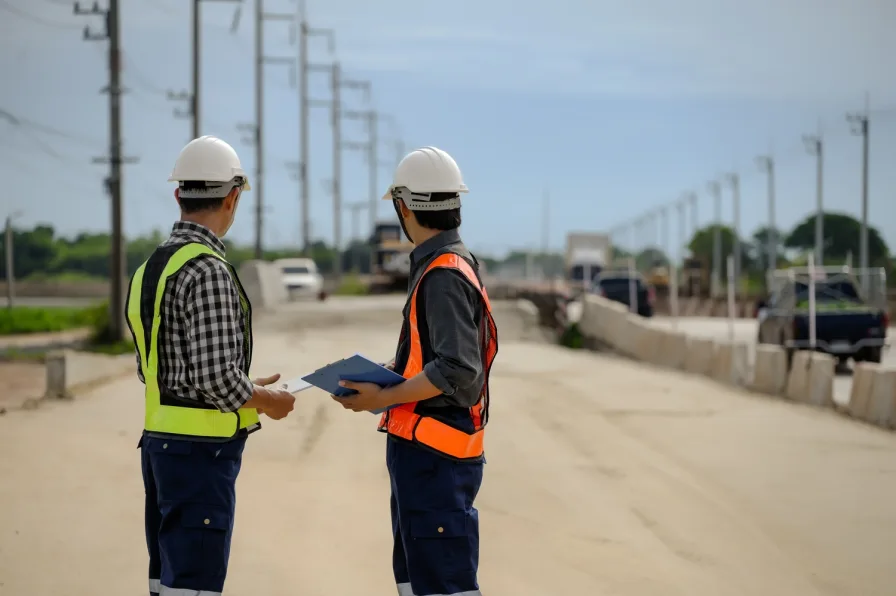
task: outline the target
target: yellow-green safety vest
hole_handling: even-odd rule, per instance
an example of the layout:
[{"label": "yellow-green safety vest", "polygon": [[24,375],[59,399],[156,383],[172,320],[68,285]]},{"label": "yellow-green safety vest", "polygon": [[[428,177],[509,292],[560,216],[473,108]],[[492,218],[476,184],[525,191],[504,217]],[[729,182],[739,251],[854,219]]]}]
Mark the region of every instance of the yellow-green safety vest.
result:
[{"label": "yellow-green safety vest", "polygon": [[[239,292],[242,312],[245,323],[245,359],[244,372],[248,373],[251,362],[252,348],[251,306],[234,268],[222,256],[201,243],[191,242],[186,244],[161,247],[135,272],[130,284],[127,302],[127,319],[139,355],[145,382],[145,430],[158,433],[222,439],[233,437],[242,429],[260,425],[256,409],[242,408],[237,412],[225,413],[210,405],[200,402],[192,403],[162,394],[159,384],[159,358],[158,339],[161,320],[160,312],[162,297],[169,280],[191,260],[204,255],[218,258],[227,265]],[[151,324],[151,332],[146,334],[146,324]]]}]

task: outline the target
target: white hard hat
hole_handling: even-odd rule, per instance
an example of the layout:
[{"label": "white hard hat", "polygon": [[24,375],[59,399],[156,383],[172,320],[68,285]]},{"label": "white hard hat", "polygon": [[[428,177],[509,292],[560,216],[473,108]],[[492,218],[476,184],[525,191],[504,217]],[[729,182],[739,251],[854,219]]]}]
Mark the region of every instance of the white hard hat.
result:
[{"label": "white hard hat", "polygon": [[[454,209],[460,206],[459,194],[470,192],[463,181],[462,174],[456,162],[446,151],[429,146],[414,150],[403,158],[396,168],[392,183],[382,198],[386,200],[401,199],[410,210],[425,211]],[[430,202],[431,193],[454,193],[457,197],[443,201]]]},{"label": "white hard hat", "polygon": [[[249,180],[233,147],[224,141],[212,136],[203,136],[192,141],[185,146],[178,157],[168,182],[209,182],[210,192],[190,190],[191,197],[213,196],[216,188],[219,194],[227,184],[233,182],[226,192],[239,185],[243,190],[250,190]],[[185,190],[180,193],[185,196]]]}]

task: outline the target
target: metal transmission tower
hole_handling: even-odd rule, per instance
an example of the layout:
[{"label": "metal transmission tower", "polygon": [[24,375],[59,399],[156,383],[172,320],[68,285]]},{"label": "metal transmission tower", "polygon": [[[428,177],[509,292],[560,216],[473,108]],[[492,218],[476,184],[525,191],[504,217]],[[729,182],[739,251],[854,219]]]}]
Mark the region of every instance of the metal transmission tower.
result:
[{"label": "metal transmission tower", "polygon": [[[201,79],[200,75],[201,67],[201,2],[211,0],[191,0],[192,48],[192,76],[191,91],[174,92],[169,90],[167,96],[170,101],[189,102],[189,110],[174,109],[174,116],[181,118],[192,117],[192,128],[191,132],[193,140],[201,136]],[[242,2],[242,0],[214,0],[221,2]],[[234,20],[234,29],[240,13],[238,8]]]},{"label": "metal transmission tower", "polygon": [[[256,152],[255,177],[252,181],[252,190],[255,200],[255,233],[254,250],[256,259],[263,259],[263,224],[265,208],[263,190],[264,162],[264,144],[263,140],[264,124],[264,66],[268,64],[295,66],[296,58],[268,56],[264,55],[264,21],[280,21],[294,23],[295,15],[282,13],[265,13],[263,9],[263,0],[256,0],[254,21],[255,29],[255,122],[251,124],[242,123],[237,126],[238,129],[248,134],[248,138],[242,139],[245,143],[254,145]],[[295,86],[295,68],[289,70],[291,84]]]},{"label": "metal transmission tower", "polygon": [[335,38],[332,30],[311,28],[308,24],[304,0],[298,1],[299,37],[298,67],[299,73],[299,116],[300,138],[298,173],[300,192],[301,228],[303,253],[307,255],[311,244],[310,188],[309,163],[310,151],[309,147],[310,139],[310,107],[308,78],[309,68],[309,59],[308,42],[311,37],[327,37],[329,55],[333,54],[335,50]]},{"label": "metal transmission tower", "polygon": [[[847,115],[847,120],[852,126],[852,134],[862,136],[863,144],[862,189],[862,197],[860,243],[860,268],[865,269],[869,266],[868,225],[868,201],[869,179],[869,112],[868,99],[866,95],[866,104],[864,113],[855,113]],[[863,275],[863,289],[868,292],[868,280],[867,271]]]},{"label": "metal transmission tower", "polygon": [[824,226],[823,221],[824,217],[823,206],[823,142],[820,130],[818,135],[804,135],[803,139],[808,153],[816,157],[817,168],[816,169],[816,211],[815,234],[815,266],[823,266],[824,240]]},{"label": "metal transmission tower", "polygon": [[736,292],[739,292],[741,276],[741,271],[742,257],[740,245],[740,184],[739,175],[735,173],[726,175],[726,180],[729,184],[732,190],[734,230],[733,246],[735,282],[737,286]]},{"label": "metal transmission tower", "polygon": [[711,293],[714,298],[719,295],[721,276],[722,250],[721,227],[721,184],[717,181],[709,182],[709,189],[714,201],[713,251],[711,282]]},{"label": "metal transmission tower", "polygon": [[[777,266],[777,253],[778,243],[776,221],[775,190],[775,165],[774,158],[770,156],[758,156],[757,161],[758,167],[767,174],[768,223],[767,236],[766,242],[767,246],[767,270],[770,274]],[[817,256],[818,260],[820,265],[820,256]]]},{"label": "metal transmission tower", "polygon": [[124,91],[120,83],[121,61],[119,0],[109,0],[108,9],[102,11],[96,1],[90,9],[82,9],[78,2],[74,2],[74,15],[103,16],[105,23],[105,32],[98,34],[92,33],[88,25],[84,27],[84,40],[93,41],[109,40],[108,60],[109,78],[108,86],[103,91],[109,93],[109,156],[93,158],[93,163],[110,164],[110,173],[106,182],[111,201],[111,255],[110,274],[111,278],[110,299],[109,335],[111,340],[119,340],[125,337],[125,301],[126,259],[122,222],[122,165],[137,162],[136,158],[122,157],[121,121],[121,96]]}]

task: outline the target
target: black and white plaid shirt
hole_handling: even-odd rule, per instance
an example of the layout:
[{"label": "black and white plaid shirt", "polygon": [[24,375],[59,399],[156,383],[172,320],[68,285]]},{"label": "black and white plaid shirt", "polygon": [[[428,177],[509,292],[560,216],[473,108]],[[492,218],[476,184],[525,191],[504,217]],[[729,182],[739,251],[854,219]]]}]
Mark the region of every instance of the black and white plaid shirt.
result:
[{"label": "black and white plaid shirt", "polygon": [[[189,262],[170,280],[163,295],[160,310],[162,324],[158,341],[160,383],[174,396],[181,399],[203,401],[215,406],[222,412],[235,412],[252,397],[253,384],[243,371],[246,356],[244,346],[245,323],[240,303],[239,292],[226,264],[211,256],[204,255]],[[203,226],[190,222],[176,222],[169,238],[161,246],[191,242],[198,242],[225,256],[225,245],[213,232]],[[138,378],[145,383],[138,353]]]}]

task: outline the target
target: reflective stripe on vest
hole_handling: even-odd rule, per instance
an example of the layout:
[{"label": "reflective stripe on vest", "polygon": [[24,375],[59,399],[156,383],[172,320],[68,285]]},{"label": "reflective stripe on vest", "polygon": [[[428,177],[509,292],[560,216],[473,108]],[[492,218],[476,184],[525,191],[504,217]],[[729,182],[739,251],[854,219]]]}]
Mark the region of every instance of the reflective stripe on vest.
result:
[{"label": "reflective stripe on vest", "polygon": [[249,302],[231,265],[214,251],[200,243],[188,243],[176,250],[166,262],[156,285],[150,333],[148,337],[150,345],[146,345],[147,338],[141,311],[141,298],[143,293],[144,275],[148,261],[142,264],[131,280],[127,306],[127,317],[141,362],[145,383],[145,430],[168,434],[215,438],[226,438],[236,435],[241,429],[259,425],[259,418],[256,409],[240,409],[238,413],[224,413],[200,403],[193,405],[186,401],[181,401],[176,405],[162,404],[159,383],[159,352],[158,339],[161,322],[160,312],[163,293],[169,280],[191,260],[203,255],[215,257],[227,264],[239,292],[242,313],[245,320],[246,371],[248,371],[252,351],[251,311]]},{"label": "reflective stripe on vest", "polygon": [[417,322],[417,292],[422,279],[431,271],[438,268],[454,269],[462,274],[479,292],[483,299],[485,320],[480,333],[480,347],[483,361],[484,381],[479,401],[469,410],[475,431],[470,434],[430,417],[416,413],[417,402],[400,405],[384,413],[381,418],[378,430],[402,439],[418,443],[455,459],[461,460],[479,458],[483,453],[484,428],[488,420],[488,407],[489,395],[488,386],[490,370],[498,349],[497,332],[486,290],[480,283],[472,267],[459,254],[447,253],[436,257],[428,266],[416,283],[410,299],[407,322],[410,348],[405,367],[401,372],[404,378],[409,379],[422,372],[424,366],[421,342]]}]

